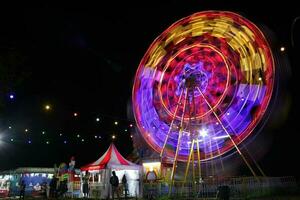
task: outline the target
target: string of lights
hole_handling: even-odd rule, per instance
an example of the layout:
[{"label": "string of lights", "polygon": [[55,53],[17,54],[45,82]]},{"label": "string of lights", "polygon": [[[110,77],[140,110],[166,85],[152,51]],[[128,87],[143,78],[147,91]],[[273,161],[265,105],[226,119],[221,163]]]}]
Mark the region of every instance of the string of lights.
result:
[{"label": "string of lights", "polygon": [[[55,144],[73,144],[84,143],[97,142],[105,140],[114,140],[118,139],[120,135],[132,138],[135,125],[135,122],[130,120],[101,113],[96,115],[92,118],[88,118],[90,122],[94,121],[94,127],[85,128],[88,130],[91,129],[90,131],[75,130],[77,129],[75,127],[73,131],[67,130],[63,131],[63,128],[55,130],[50,130],[46,128],[42,129],[36,129],[38,128],[22,125],[17,124],[19,123],[9,123],[8,127],[4,129],[0,135],[0,141],[2,142],[20,144],[48,144],[46,145]],[[81,115],[84,115],[86,120],[85,113],[76,112],[72,112],[69,117],[72,121],[72,117],[74,119],[77,124],[80,124]],[[47,104],[42,107],[46,113],[53,111],[53,107],[51,104]],[[106,127],[112,127],[109,129]]]}]

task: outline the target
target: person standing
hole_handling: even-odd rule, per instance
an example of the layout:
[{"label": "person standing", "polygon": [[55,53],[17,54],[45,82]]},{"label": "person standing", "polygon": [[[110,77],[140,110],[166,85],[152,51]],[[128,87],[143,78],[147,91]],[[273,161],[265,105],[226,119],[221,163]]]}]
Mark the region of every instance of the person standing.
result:
[{"label": "person standing", "polygon": [[112,199],[114,199],[114,195],[116,192],[118,199],[120,199],[119,194],[118,188],[119,184],[119,180],[117,176],[116,175],[115,171],[112,171],[112,176],[110,178],[110,183],[112,187]]},{"label": "person standing", "polygon": [[124,174],[122,178],[122,183],[125,193],[125,199],[127,199],[128,193],[128,187],[126,175]]},{"label": "person standing", "polygon": [[20,184],[20,199],[23,198],[21,199],[25,199],[25,193],[26,185],[24,180],[22,180]]},{"label": "person standing", "polygon": [[89,195],[89,175],[87,171],[85,175],[83,178],[83,197],[87,197],[88,199]]}]

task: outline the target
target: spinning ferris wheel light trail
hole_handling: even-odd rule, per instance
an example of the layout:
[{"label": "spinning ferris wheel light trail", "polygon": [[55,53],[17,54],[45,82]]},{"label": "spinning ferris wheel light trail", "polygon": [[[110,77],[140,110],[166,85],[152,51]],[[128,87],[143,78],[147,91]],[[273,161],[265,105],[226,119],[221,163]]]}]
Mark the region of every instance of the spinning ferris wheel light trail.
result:
[{"label": "spinning ferris wheel light trail", "polygon": [[[155,39],[140,62],[135,78],[132,95],[135,120],[141,134],[149,145],[163,157],[173,159],[173,164],[171,176],[171,188],[173,183],[178,160],[187,163],[184,182],[189,170],[190,163],[197,163],[198,168],[197,172],[200,180],[202,176],[201,163],[206,162],[211,162],[213,170],[215,167],[213,161],[219,158],[223,169],[222,157],[228,156],[230,152],[237,152],[250,170],[253,175],[258,176],[238,146],[244,145],[246,139],[253,136],[256,128],[262,120],[270,102],[274,86],[275,68],[272,52],[264,35],[252,22],[237,14],[225,11],[204,11],[186,17],[174,23]],[[265,175],[258,164],[254,161],[261,174]],[[193,166],[193,180],[196,174]]]}]

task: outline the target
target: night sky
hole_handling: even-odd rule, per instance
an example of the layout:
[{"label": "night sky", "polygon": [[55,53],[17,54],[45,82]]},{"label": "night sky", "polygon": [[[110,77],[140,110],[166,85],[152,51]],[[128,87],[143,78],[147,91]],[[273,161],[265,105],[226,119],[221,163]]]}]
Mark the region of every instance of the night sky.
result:
[{"label": "night sky", "polygon": [[[291,47],[291,26],[293,21],[300,13],[295,1],[274,7],[258,4],[262,1],[236,2],[225,1],[222,3],[218,1],[151,1],[134,4],[100,1],[100,4],[92,4],[74,3],[70,4],[10,5],[0,6],[0,141],[0,170],[27,166],[38,167],[52,167],[55,163],[68,162],[71,156],[75,156],[78,167],[96,160],[110,144],[112,135],[116,135],[115,145],[125,157],[132,152],[132,140],[130,136],[134,128],[128,127],[133,121],[131,107],[131,93],[134,75],[140,61],[149,46],[158,35],[174,22],[195,12],[207,10],[225,10],[234,11],[241,14],[261,27],[273,33],[274,48],[278,52],[281,45],[287,48],[282,59],[289,59],[290,65],[283,70],[285,81],[280,87],[282,98],[263,131],[267,135],[259,138],[269,140],[265,152],[259,161],[267,175],[293,175],[299,177],[298,139],[300,134],[296,116],[299,111],[299,99],[295,77],[299,76],[299,33],[300,20],[295,24],[294,33],[295,46]],[[52,108],[47,112],[44,107],[48,103]],[[9,98],[10,93],[14,95],[14,99]],[[74,112],[78,113],[77,117],[72,116]],[[279,113],[279,107],[284,111]],[[100,121],[95,121],[98,116]],[[113,124],[118,120],[118,125]]]}]

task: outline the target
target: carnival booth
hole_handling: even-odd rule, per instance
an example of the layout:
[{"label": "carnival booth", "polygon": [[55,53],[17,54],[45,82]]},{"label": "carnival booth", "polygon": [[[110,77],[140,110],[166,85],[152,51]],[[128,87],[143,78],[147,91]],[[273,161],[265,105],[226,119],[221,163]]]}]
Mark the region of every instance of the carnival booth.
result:
[{"label": "carnival booth", "polygon": [[57,180],[56,187],[59,192],[65,196],[73,198],[74,197],[79,197],[81,188],[80,185],[81,180],[80,179],[80,171],[79,169],[75,169],[75,158],[76,157],[72,156],[68,165],[66,163],[62,162],[56,170],[56,176]]},{"label": "carnival booth", "polygon": [[17,196],[19,195],[19,182],[24,181],[26,185],[25,193],[29,196],[41,196],[42,194],[42,188],[43,184],[49,184],[49,183],[52,178],[54,174],[54,169],[52,168],[39,168],[28,167],[24,168],[18,168],[13,170],[9,170],[0,172],[0,197]]},{"label": "carnival booth", "polygon": [[127,181],[128,194],[129,197],[142,197],[142,166],[133,163],[125,159],[118,151],[114,144],[111,144],[106,152],[96,161],[81,168],[82,176],[83,177],[89,176],[89,186],[90,190],[88,195],[93,198],[106,198],[111,196],[111,188],[109,180],[114,170],[119,179],[120,193],[121,196],[125,194],[124,187],[122,184],[122,179],[125,174]]}]

